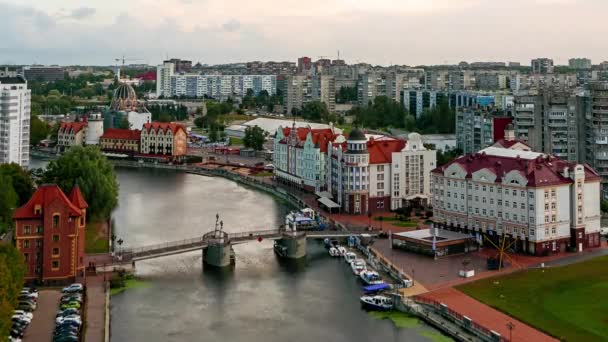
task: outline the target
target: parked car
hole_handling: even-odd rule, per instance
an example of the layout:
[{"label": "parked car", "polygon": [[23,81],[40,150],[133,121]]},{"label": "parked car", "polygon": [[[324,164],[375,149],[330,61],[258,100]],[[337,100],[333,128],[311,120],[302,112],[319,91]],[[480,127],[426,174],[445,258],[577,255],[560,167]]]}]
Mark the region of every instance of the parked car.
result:
[{"label": "parked car", "polygon": [[19,339],[23,338],[24,334],[24,331],[16,330],[17,329],[12,329],[10,332],[10,337],[15,338],[19,338]]},{"label": "parked car", "polygon": [[24,315],[13,315],[11,319],[12,319],[12,322],[25,322],[26,324],[30,324],[32,319]]},{"label": "parked car", "polygon": [[75,326],[72,326],[66,325],[62,327],[57,327],[54,332],[54,337],[65,335],[73,334],[78,335],[79,333],[79,327]]},{"label": "parked car", "polygon": [[63,310],[72,308],[79,309],[80,309],[81,306],[80,303],[79,303],[75,301],[72,301],[67,303],[63,303],[60,305],[60,309]]},{"label": "parked car", "polygon": [[82,303],[82,297],[62,297],[60,301],[61,304],[67,303],[74,302]]},{"label": "parked car", "polygon": [[63,317],[71,315],[80,315],[80,310],[79,310],[75,308],[69,308],[71,309],[62,310],[58,311],[56,317]]},{"label": "parked car", "polygon": [[77,322],[73,320],[66,320],[61,322],[56,325],[56,328],[70,327],[74,327],[79,329],[81,325]]},{"label": "parked car", "polygon": [[79,323],[79,324],[83,324],[79,315],[68,315],[70,316],[65,316],[56,318],[56,324],[60,324],[67,321],[75,321]]},{"label": "parked car", "polygon": [[31,312],[27,312],[22,310],[14,310],[13,314],[16,315],[21,316],[25,316],[31,319],[33,318],[33,314]]},{"label": "parked car", "polygon": [[38,293],[30,292],[28,292],[22,291],[19,295],[20,300],[22,298],[33,299],[37,300],[38,298]]},{"label": "parked car", "polygon": [[53,338],[53,342],[78,342],[79,340],[78,336],[70,335],[66,335],[64,336],[60,336]]},{"label": "parked car", "polygon": [[27,302],[19,302],[17,309],[29,312],[34,311],[36,308],[36,304],[34,304]]},{"label": "parked car", "polygon": [[78,283],[74,283],[62,289],[62,292],[67,293],[78,293],[82,292],[84,288],[82,284]]},{"label": "parked car", "polygon": [[608,236],[608,227],[601,227],[600,230],[600,234],[603,235]]}]

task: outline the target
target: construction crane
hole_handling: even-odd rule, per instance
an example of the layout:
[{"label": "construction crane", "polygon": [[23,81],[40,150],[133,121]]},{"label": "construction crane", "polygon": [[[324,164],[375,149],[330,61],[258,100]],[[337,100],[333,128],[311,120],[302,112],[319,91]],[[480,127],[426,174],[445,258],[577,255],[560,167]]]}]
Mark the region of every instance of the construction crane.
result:
[{"label": "construction crane", "polygon": [[118,66],[118,62],[121,62],[122,60],[122,68],[124,68],[126,60],[127,61],[131,62],[136,61],[142,61],[142,59],[134,58],[125,58],[124,54],[122,57],[123,58],[115,58],[116,66],[116,75],[118,80],[120,81],[120,73],[121,67]]}]

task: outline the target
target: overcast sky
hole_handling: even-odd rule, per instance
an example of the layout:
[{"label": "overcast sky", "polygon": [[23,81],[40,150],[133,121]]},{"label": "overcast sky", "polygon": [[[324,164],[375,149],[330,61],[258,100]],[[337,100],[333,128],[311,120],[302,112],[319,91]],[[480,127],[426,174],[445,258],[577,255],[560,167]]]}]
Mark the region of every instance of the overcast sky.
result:
[{"label": "overcast sky", "polygon": [[570,57],[590,57],[595,64],[608,59],[608,25],[606,21],[608,1],[604,0],[17,0],[0,0],[0,64],[84,64],[107,65],[114,64],[114,58],[124,55],[136,61],[126,62],[158,64],[165,56],[189,59],[211,64],[258,60],[295,60],[300,56],[335,58],[339,49],[341,57],[350,63],[365,62],[382,65],[405,64],[409,65],[455,63],[462,61],[519,61],[526,64],[534,57],[552,57],[556,63],[565,64]]}]

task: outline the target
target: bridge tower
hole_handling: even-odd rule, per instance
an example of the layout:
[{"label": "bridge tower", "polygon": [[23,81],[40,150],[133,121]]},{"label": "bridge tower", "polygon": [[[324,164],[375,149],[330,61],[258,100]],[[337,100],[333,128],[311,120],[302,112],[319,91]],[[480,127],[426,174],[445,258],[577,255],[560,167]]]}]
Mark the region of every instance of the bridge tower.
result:
[{"label": "bridge tower", "polygon": [[216,219],[215,230],[204,235],[204,237],[208,242],[208,246],[203,249],[203,266],[221,267],[227,267],[235,264],[235,254],[227,233],[223,229],[223,221],[219,221],[219,214],[216,214]]},{"label": "bridge tower", "polygon": [[303,232],[297,232],[295,228],[291,229],[287,227],[287,231],[283,232],[281,238],[275,241],[274,249],[277,254],[281,257],[289,259],[298,259],[302,258],[306,256],[307,242],[306,234]]}]

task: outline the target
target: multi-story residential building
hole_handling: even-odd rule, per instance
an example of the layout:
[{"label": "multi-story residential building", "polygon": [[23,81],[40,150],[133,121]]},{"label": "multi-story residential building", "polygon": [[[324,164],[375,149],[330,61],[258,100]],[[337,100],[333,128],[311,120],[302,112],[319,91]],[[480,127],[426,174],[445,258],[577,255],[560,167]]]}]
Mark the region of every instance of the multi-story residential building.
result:
[{"label": "multi-story residential building", "polygon": [[[594,82],[589,85],[590,90],[588,100],[587,107],[585,111],[588,116],[587,124],[585,128],[587,134],[586,155],[586,159],[598,172],[604,179],[608,178],[608,82]],[[605,181],[603,185],[604,198],[607,198],[608,187]]]},{"label": "multi-story residential building", "polygon": [[154,122],[145,124],[141,132],[140,151],[141,155],[169,156],[175,159],[180,159],[186,156],[187,152],[187,133],[185,128],[183,125],[175,123],[167,123]]},{"label": "multi-story residential building", "polygon": [[140,148],[141,134],[141,130],[121,129],[111,128],[106,130],[100,138],[100,146],[103,151],[107,152],[125,154],[131,156],[139,153]]},{"label": "multi-story residential building", "polygon": [[0,163],[16,163],[23,167],[28,167],[29,160],[31,93],[27,86],[27,81],[21,77],[5,77],[0,79]]},{"label": "multi-story residential building", "polygon": [[554,64],[552,59],[546,58],[536,58],[538,59],[533,59],[531,62],[532,73],[535,74],[552,74],[554,71]]},{"label": "multi-story residential building", "polygon": [[306,73],[310,71],[312,67],[312,59],[309,57],[299,57],[297,63],[297,72],[300,74]]},{"label": "multi-story residential building", "polygon": [[474,87],[474,83],[475,79],[473,71],[469,70],[465,70],[459,69],[461,70],[450,70],[448,73],[448,89],[453,91],[464,90],[472,89]]},{"label": "multi-story residential building", "polygon": [[600,211],[599,204],[600,176],[587,165],[564,161],[552,156],[518,149],[519,144],[514,144],[512,148],[489,147],[476,154],[464,156],[432,171],[434,220],[442,228],[457,230],[476,235],[486,245],[491,245],[484,239],[489,239],[496,245],[503,235],[516,251],[534,255],[544,255],[572,250],[582,251],[587,248],[600,246]]},{"label": "multi-story residential building", "polygon": [[372,72],[368,72],[370,73],[360,74],[357,82],[358,92],[358,102],[359,106],[366,106],[378,96],[387,96],[387,82],[386,78],[383,74]]},{"label": "multi-story residential building", "polygon": [[449,89],[449,74],[448,70],[428,70],[425,75],[425,84],[427,89],[440,91],[444,91]]},{"label": "multi-story residential building", "polygon": [[49,82],[61,80],[65,79],[65,70],[63,67],[55,66],[27,66],[23,68],[23,74],[26,80],[31,81],[40,81]]},{"label": "multi-story residential building", "polygon": [[73,146],[83,146],[86,140],[86,136],[87,122],[62,122],[58,131],[57,138],[57,147],[61,150],[66,150]]},{"label": "multi-story residential building", "polygon": [[582,69],[584,70],[591,69],[592,65],[592,61],[590,59],[586,58],[572,58],[570,59],[569,60],[569,67],[573,69]]},{"label": "multi-story residential building", "polygon": [[164,97],[171,97],[171,79],[174,74],[175,69],[175,65],[172,63],[163,63],[162,65],[158,65],[157,69],[156,90],[156,96],[159,97],[163,96]]},{"label": "multi-story residential building", "polygon": [[580,149],[580,141],[585,140],[584,132],[580,130],[581,122],[585,120],[585,114],[581,112],[580,101],[576,94],[569,91],[557,91],[546,87],[539,92],[526,93],[515,96],[513,113],[516,137],[530,145],[533,150],[554,155],[562,159],[572,161],[582,161],[583,156]]},{"label": "multi-story residential building", "polygon": [[300,110],[304,104],[311,101],[313,93],[312,80],[310,76],[298,75],[293,76],[286,76],[284,84],[284,103],[287,113],[291,114],[294,109]]},{"label": "multi-story residential building", "polygon": [[425,110],[429,110],[435,107],[446,95],[446,93],[432,90],[416,88],[407,88],[403,90],[403,95],[402,102],[405,108],[411,115],[415,115],[416,118],[418,118],[422,115]]},{"label": "multi-story residential building", "polygon": [[332,128],[324,129],[296,128],[295,124],[290,128],[278,127],[274,141],[274,156],[273,160],[275,167],[275,175],[279,181],[291,184],[312,192],[318,192],[326,189],[326,168],[327,150],[329,142],[335,140],[338,136]]},{"label": "multi-story residential building", "polygon": [[516,94],[521,91],[532,90],[540,90],[544,88],[550,87],[554,89],[565,90],[576,88],[578,85],[578,77],[576,73],[572,73],[568,74],[532,74],[528,75],[516,74],[510,76],[509,87]]},{"label": "multi-story residential building", "polygon": [[179,59],[177,58],[173,58],[168,60],[163,61],[163,64],[167,64],[169,63],[173,64],[175,73],[180,73],[191,72],[192,68],[192,61]]},{"label": "multi-story residential building", "polygon": [[501,117],[497,116],[491,109],[464,107],[457,109],[456,115],[456,134],[457,148],[461,150],[463,154],[468,154],[475,153],[493,144],[502,138],[506,127],[511,122],[511,118]]},{"label": "multi-story residential building", "polygon": [[507,89],[508,85],[507,80],[507,75],[502,73],[494,72],[475,72],[475,85],[477,89],[482,90],[500,90]]},{"label": "multi-story residential building", "polygon": [[330,113],[336,112],[335,111],[336,86],[335,77],[330,75],[317,75],[312,78],[312,95],[311,99],[314,101],[320,101],[324,103],[327,107]]},{"label": "multi-story residential building", "polygon": [[38,187],[28,202],[14,212],[16,247],[23,256],[26,264],[26,270],[25,281],[30,282],[40,282],[46,285],[54,285],[74,282],[77,277],[84,276],[85,234],[86,210],[88,206],[77,185],[72,189],[68,198],[57,185],[44,184]]}]

